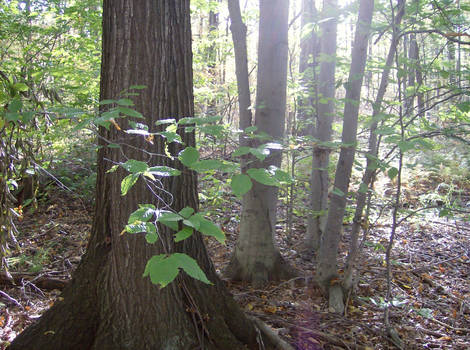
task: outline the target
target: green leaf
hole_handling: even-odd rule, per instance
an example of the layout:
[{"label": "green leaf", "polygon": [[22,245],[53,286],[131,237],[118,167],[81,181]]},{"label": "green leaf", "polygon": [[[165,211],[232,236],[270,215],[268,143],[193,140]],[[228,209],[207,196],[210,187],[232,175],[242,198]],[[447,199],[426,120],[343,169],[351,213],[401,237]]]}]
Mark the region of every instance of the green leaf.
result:
[{"label": "green leaf", "polygon": [[168,143],[176,142],[177,143],[182,143],[181,136],[175,132],[173,131],[162,131],[164,132],[159,132],[158,134],[166,139]]},{"label": "green leaf", "polygon": [[207,284],[212,284],[207,278],[205,274],[194,259],[185,254],[179,253],[175,253],[168,256],[164,254],[153,256],[147,263],[143,276],[145,277],[149,276],[152,283],[158,285],[162,288],[166,286],[176,278],[179,272],[179,269],[182,269],[191,277]]},{"label": "green leaf", "polygon": [[138,90],[146,89],[147,88],[146,85],[133,85],[129,87],[129,89],[133,89]]},{"label": "green leaf", "polygon": [[[158,239],[158,234],[155,232],[151,232],[146,234],[145,238],[147,242],[147,243],[152,244],[156,243]],[[155,227],[154,225],[153,227]]]},{"label": "green leaf", "polygon": [[150,204],[144,204],[146,205],[141,204],[140,206],[139,204],[139,209],[135,210],[129,217],[128,222],[130,224],[137,222],[148,222],[157,212],[157,211],[154,205]]},{"label": "green leaf", "polygon": [[200,214],[199,213],[194,215],[193,215],[192,219],[200,222],[198,231],[204,235],[213,237],[219,242],[222,244],[226,243],[225,242],[225,235],[221,229],[216,225],[209,220],[205,218]]},{"label": "green leaf", "polygon": [[14,98],[16,99],[11,100],[8,105],[8,111],[12,113],[16,113],[20,111],[23,106],[23,105],[22,101],[18,98]]},{"label": "green leaf", "polygon": [[247,154],[250,153],[251,148],[249,147],[244,146],[240,147],[232,153],[232,155],[233,157],[242,156]]},{"label": "green leaf", "polygon": [[124,169],[131,173],[142,173],[146,171],[148,171],[148,166],[145,162],[132,159],[131,159],[120,165],[124,168]]},{"label": "green leaf", "polygon": [[178,214],[184,218],[187,219],[194,213],[194,209],[191,207],[186,207],[182,209],[181,209]]},{"label": "green leaf", "polygon": [[124,196],[126,195],[129,190],[137,181],[139,177],[139,174],[130,174],[124,178],[121,183],[121,195]]},{"label": "green leaf", "polygon": [[169,176],[179,176],[182,172],[178,170],[170,167],[164,166],[156,166],[154,167],[150,167],[147,171],[152,174],[156,176],[166,177]]},{"label": "green leaf", "polygon": [[334,190],[333,188],[332,193],[338,196],[343,197],[345,196],[345,193],[343,191],[336,187],[334,187]]},{"label": "green leaf", "polygon": [[116,102],[115,100],[111,99],[107,99],[100,101],[99,104],[102,105],[112,104]]},{"label": "green leaf", "polygon": [[202,282],[208,284],[212,284],[207,278],[205,274],[202,270],[197,263],[197,261],[186,254],[179,253],[175,253],[169,258],[173,261],[175,261],[178,267],[183,269],[189,276]]},{"label": "green leaf", "polygon": [[367,193],[368,191],[368,186],[366,184],[362,183],[361,182],[360,187],[358,191],[360,193]]},{"label": "green leaf", "polygon": [[182,151],[180,152],[178,158],[181,162],[185,166],[189,167],[194,163],[198,161],[199,157],[199,153],[197,149],[193,147],[187,147]]},{"label": "green leaf", "polygon": [[20,83],[15,83],[13,86],[13,88],[17,91],[19,91],[24,92],[29,90],[29,88],[26,84],[19,82]]},{"label": "green leaf", "polygon": [[161,119],[156,121],[155,123],[158,127],[158,125],[170,124],[174,124],[176,123],[176,119],[172,118],[170,119]]},{"label": "green leaf", "polygon": [[116,108],[118,109],[116,110],[120,111],[118,112],[127,116],[144,119],[143,115],[139,112],[133,109],[121,106],[120,106]]},{"label": "green leaf", "polygon": [[260,147],[261,148],[250,148],[250,153],[252,154],[258,159],[262,161],[270,154],[270,150],[269,149]]},{"label": "green leaf", "polygon": [[392,180],[398,175],[399,170],[395,167],[391,167],[388,171],[387,173],[388,177]]},{"label": "green leaf", "polygon": [[233,176],[232,177],[231,182],[231,186],[233,193],[237,196],[241,196],[248,192],[252,187],[252,182],[249,176],[248,176],[244,174],[237,174]]},{"label": "green leaf", "polygon": [[160,215],[157,219],[157,221],[174,230],[178,230],[178,222],[184,219],[183,218],[183,217],[176,213],[170,212],[164,212],[164,213]]},{"label": "green leaf", "polygon": [[411,141],[407,141],[403,140],[398,142],[398,145],[401,151],[404,153],[412,149],[414,149],[415,145],[415,142]]},{"label": "green leaf", "polygon": [[117,104],[121,106],[134,106],[134,102],[130,99],[120,99],[116,101]]},{"label": "green leaf", "polygon": [[187,219],[185,219],[183,220],[183,224],[187,226],[191,227],[197,230],[199,230],[200,226],[200,221],[197,215],[194,215]]},{"label": "green leaf", "polygon": [[160,254],[162,255],[157,255],[150,258],[146,265],[144,272],[143,277],[149,276],[152,283],[156,285],[160,285],[160,289],[166,286],[174,280],[177,276],[179,272],[178,267],[164,254]]},{"label": "green leaf", "polygon": [[191,168],[192,169],[199,172],[207,171],[218,170],[222,169],[224,167],[224,163],[222,161],[215,159],[209,159],[207,160],[203,160],[192,163]]},{"label": "green leaf", "polygon": [[282,183],[291,184],[293,181],[292,177],[286,172],[280,169],[275,169],[274,172],[274,178],[278,180],[278,181]]},{"label": "green leaf", "polygon": [[177,242],[179,242],[190,237],[193,233],[193,228],[187,226],[182,229],[183,230],[178,231],[175,235],[174,241]]},{"label": "green leaf", "polygon": [[280,185],[278,180],[272,176],[272,174],[267,170],[263,168],[252,168],[247,170],[247,174],[253,179],[262,184],[269,186],[278,186]]}]

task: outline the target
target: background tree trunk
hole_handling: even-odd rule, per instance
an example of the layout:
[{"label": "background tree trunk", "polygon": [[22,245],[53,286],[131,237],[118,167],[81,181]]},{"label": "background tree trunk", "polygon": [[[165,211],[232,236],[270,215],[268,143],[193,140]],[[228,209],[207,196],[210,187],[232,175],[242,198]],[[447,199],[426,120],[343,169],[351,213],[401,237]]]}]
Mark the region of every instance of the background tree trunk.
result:
[{"label": "background tree trunk", "polygon": [[[157,139],[152,144],[137,136],[124,133],[111,126],[110,130],[101,128],[95,215],[88,249],[71,282],[55,305],[14,340],[9,349],[67,350],[100,349],[193,349],[198,347],[212,349],[242,349],[246,343],[251,348],[257,348],[255,329],[230,297],[212,267],[201,238],[198,234],[176,246],[173,241],[173,233],[161,226],[159,242],[150,246],[141,235],[121,234],[130,213],[136,209],[139,203],[153,203],[158,206],[162,205],[150,192],[141,179],[125,197],[120,196],[120,184],[125,172],[105,173],[116,162],[122,162],[130,158],[144,160],[154,164],[163,164],[182,168],[167,157],[146,155],[139,148],[158,154],[164,153],[163,140]],[[144,116],[151,131],[156,131],[155,120],[165,118],[193,115],[190,19],[189,0],[174,1],[170,0],[105,0],[103,6],[103,52],[100,99],[119,98],[121,92],[136,84],[148,86],[134,100],[136,107]],[[181,250],[196,259],[215,286],[207,286],[182,274],[168,287],[160,289],[141,276],[147,261],[152,255]],[[163,188],[171,194],[163,197],[175,211],[187,206],[198,208],[196,181],[195,173],[183,169],[183,176],[162,179]],[[194,134],[181,131],[181,136],[186,146],[194,145]],[[181,148],[176,144],[171,144],[168,151],[175,156]],[[121,149],[109,148],[105,140],[121,144]],[[126,128],[126,123],[119,119],[122,129]]]},{"label": "background tree trunk", "polygon": [[320,26],[321,30],[320,70],[318,86],[317,107],[317,115],[315,128],[312,136],[319,141],[314,147],[313,152],[311,179],[311,183],[310,212],[308,216],[308,221],[306,245],[309,250],[317,250],[319,246],[322,233],[326,223],[328,200],[329,177],[328,170],[331,148],[324,143],[331,141],[332,133],[332,127],[335,111],[335,76],[336,66],[337,16],[339,12],[338,4],[336,0],[325,0],[323,6],[322,15],[323,21]]},{"label": "background tree trunk", "polygon": [[358,115],[361,90],[367,55],[367,47],[374,4],[374,0],[361,0],[352,54],[352,61],[348,81],[346,85],[346,92],[342,138],[342,146],[335,175],[334,189],[331,194],[331,198],[326,227],[321,243],[319,254],[319,261],[317,273],[317,279],[322,287],[329,292],[330,306],[336,311],[342,313],[344,309],[343,297],[341,287],[337,282],[337,257],[348,190],[353,162],[355,153]]},{"label": "background tree trunk", "polygon": [[[239,127],[243,132],[247,127],[252,126],[251,97],[250,90],[248,64],[247,45],[247,40],[246,35],[247,29],[242,19],[239,0],[228,0],[228,6],[231,23],[230,29],[231,29],[234,46],[238,95],[239,109]],[[246,146],[249,144],[249,140],[242,134],[240,137],[240,146]]]},{"label": "background tree trunk", "polygon": [[[283,140],[286,103],[288,41],[287,35],[288,29],[288,16],[289,0],[260,0],[260,15],[258,61],[257,92],[255,120],[255,125],[258,133],[266,133],[271,139],[264,142]],[[278,280],[291,276],[292,272],[283,261],[274,241],[278,192],[277,187],[265,186],[253,180],[253,187],[243,198],[240,232],[235,249],[226,272],[229,277],[236,280],[252,281],[256,284],[261,284],[269,280]],[[282,155],[279,151],[271,151],[271,155],[262,162],[253,162],[250,166],[267,168],[273,165],[280,168]]]}]

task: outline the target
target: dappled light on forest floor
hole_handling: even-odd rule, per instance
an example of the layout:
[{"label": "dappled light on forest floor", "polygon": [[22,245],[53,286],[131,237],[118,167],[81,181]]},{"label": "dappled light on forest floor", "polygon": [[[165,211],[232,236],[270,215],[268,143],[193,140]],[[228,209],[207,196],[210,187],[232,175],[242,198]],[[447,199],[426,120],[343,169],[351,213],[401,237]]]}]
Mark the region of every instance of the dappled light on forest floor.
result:
[{"label": "dappled light on forest floor", "polygon": [[[256,289],[246,284],[226,281],[236,300],[248,314],[262,319],[297,349],[395,349],[383,329],[383,310],[386,285],[385,280],[384,248],[387,244],[390,228],[385,224],[376,226],[366,242],[363,261],[360,267],[362,274],[355,295],[349,297],[345,316],[330,313],[325,298],[313,282],[313,263],[303,259],[299,253],[305,228],[303,222],[298,220],[291,235],[287,235],[283,225],[278,224],[277,239],[282,254],[294,267],[303,272],[303,276],[279,283],[272,283]],[[469,254],[470,224],[447,220],[436,216],[428,221],[417,221],[401,225],[399,229],[392,260],[394,274],[391,319],[407,349],[468,349],[470,333],[470,259]],[[37,210],[25,210],[24,218],[18,225],[21,233],[18,237],[22,250],[13,254],[9,261],[14,283],[3,274],[0,280],[1,286],[0,337],[3,349],[19,332],[38,318],[60,295],[61,282],[66,284],[85,249],[91,223],[91,207],[60,191],[50,191],[48,200],[40,203]],[[222,273],[227,264],[238,230],[237,214],[239,209],[236,201],[229,201],[224,211],[212,217],[223,227],[228,239],[227,246],[222,246],[212,239],[207,242],[217,270]]]}]

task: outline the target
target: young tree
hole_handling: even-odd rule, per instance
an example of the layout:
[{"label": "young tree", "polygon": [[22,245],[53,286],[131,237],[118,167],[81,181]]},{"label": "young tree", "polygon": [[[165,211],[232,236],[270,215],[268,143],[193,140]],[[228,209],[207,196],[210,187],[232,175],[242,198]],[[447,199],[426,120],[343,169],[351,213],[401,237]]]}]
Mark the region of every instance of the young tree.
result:
[{"label": "young tree", "polygon": [[378,140],[377,129],[379,125],[378,117],[383,110],[383,104],[386,91],[389,83],[390,73],[397,50],[400,38],[399,27],[405,12],[405,0],[398,0],[396,7],[392,12],[392,37],[385,64],[382,73],[379,88],[373,106],[372,119],[373,121],[369,129],[368,151],[366,155],[367,159],[366,166],[362,179],[362,183],[360,189],[357,193],[355,213],[351,230],[351,241],[343,281],[343,289],[349,291],[353,286],[353,274],[355,261],[359,253],[358,241],[360,229],[361,229],[364,209],[366,205],[367,195],[367,190],[371,185],[376,172],[376,160],[378,156]]},{"label": "young tree", "polygon": [[346,85],[346,93],[342,137],[342,146],[335,174],[334,189],[332,193],[325,231],[322,238],[319,253],[317,276],[319,284],[329,293],[329,305],[336,311],[340,312],[344,311],[343,294],[341,288],[335,281],[337,277],[337,256],[348,190],[355,153],[358,116],[361,90],[367,55],[367,49],[374,4],[374,0],[361,0],[352,53],[352,58],[348,81]]},{"label": "young tree", "polygon": [[[138,159],[154,164],[171,166],[182,170],[182,176],[161,178],[162,187],[166,192],[158,193],[175,211],[188,206],[197,210],[197,180],[195,174],[174,160],[182,146],[171,142],[167,150],[174,158],[165,155],[164,140],[158,139],[150,140],[121,131],[127,128],[127,123],[121,119],[109,129],[100,127],[96,205],[91,237],[87,251],[62,297],[37,321],[15,339],[8,349],[50,349],[54,350],[111,349],[233,349],[258,348],[256,331],[231,298],[218,278],[208,257],[201,237],[197,233],[177,245],[173,240],[173,231],[159,227],[160,240],[154,245],[147,244],[141,235],[121,234],[131,212],[137,209],[139,203],[160,204],[141,178],[124,198],[120,192],[121,181],[126,175],[122,169],[112,173],[106,173],[113,164],[124,162],[128,159]],[[131,96],[137,110],[142,112],[150,131],[158,130],[156,120],[170,117],[175,118],[193,115],[190,15],[189,0],[105,0],[103,4],[103,47],[100,100],[114,99],[135,84],[147,86],[138,96]],[[142,275],[147,262],[154,254],[182,251],[196,259],[214,285],[210,287],[181,273],[175,282],[163,289],[158,288]],[[194,145],[194,134],[178,130],[186,146]],[[119,149],[108,146],[108,142],[122,145]]]},{"label": "young tree", "polygon": [[[260,0],[260,12],[258,62],[257,89],[255,123],[259,135],[267,135],[270,139],[265,138],[264,142],[281,141],[284,131],[286,100],[288,41],[288,16],[289,0]],[[278,193],[277,187],[269,186],[253,181],[253,187],[243,198],[240,232],[234,252],[227,270],[227,275],[231,278],[237,280],[251,281],[257,284],[270,280],[278,280],[291,276],[292,272],[284,262],[274,242]],[[278,151],[271,149],[271,154],[263,161],[252,162],[250,166],[258,168],[280,167],[282,154]]]}]

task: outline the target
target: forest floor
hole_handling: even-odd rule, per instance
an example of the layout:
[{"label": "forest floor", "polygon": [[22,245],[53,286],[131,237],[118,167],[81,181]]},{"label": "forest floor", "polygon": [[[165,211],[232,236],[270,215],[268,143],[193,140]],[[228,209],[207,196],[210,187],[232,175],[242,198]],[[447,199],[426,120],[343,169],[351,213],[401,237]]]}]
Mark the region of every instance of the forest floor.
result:
[{"label": "forest floor", "polygon": [[[329,312],[326,300],[314,283],[314,263],[302,258],[301,250],[305,227],[302,219],[294,221],[294,231],[287,235],[284,223],[277,226],[277,242],[283,255],[289,263],[302,272],[302,276],[292,280],[269,284],[258,290],[246,284],[225,282],[238,302],[247,313],[263,320],[297,349],[397,349],[385,334],[383,318],[386,290],[385,248],[389,242],[390,227],[386,220],[374,226],[366,240],[360,263],[361,276],[354,295],[349,296],[344,316]],[[392,287],[393,301],[390,310],[390,319],[407,349],[470,349],[470,224],[442,218],[435,215],[406,222],[399,227],[392,255],[393,274]],[[9,259],[10,269],[16,284],[12,285],[4,275],[0,275],[0,349],[4,348],[23,329],[38,318],[42,312],[54,303],[86,248],[93,215],[90,205],[56,188],[48,190],[48,199],[40,201],[38,208],[32,212],[26,208],[23,219],[18,224],[20,249]],[[207,243],[217,270],[224,270],[237,237],[239,208],[236,201],[229,201],[231,205],[224,205],[224,210],[213,208],[213,217],[224,229],[228,242],[224,247],[211,239]],[[348,229],[346,225],[340,251],[347,250]]]}]

